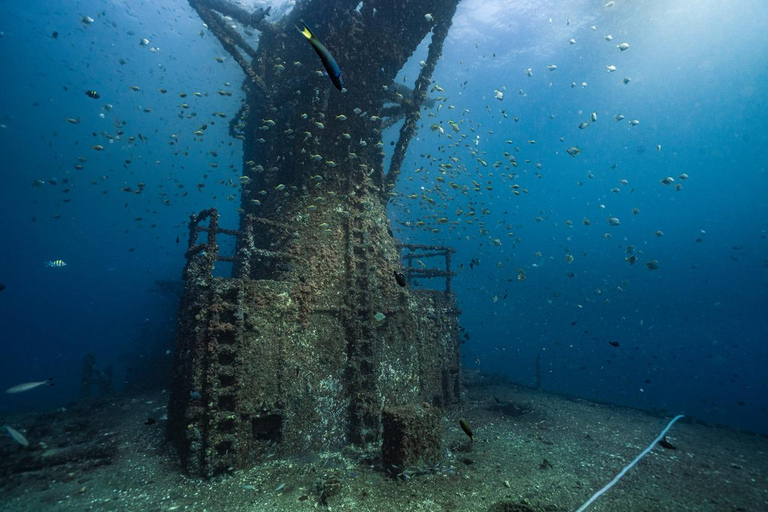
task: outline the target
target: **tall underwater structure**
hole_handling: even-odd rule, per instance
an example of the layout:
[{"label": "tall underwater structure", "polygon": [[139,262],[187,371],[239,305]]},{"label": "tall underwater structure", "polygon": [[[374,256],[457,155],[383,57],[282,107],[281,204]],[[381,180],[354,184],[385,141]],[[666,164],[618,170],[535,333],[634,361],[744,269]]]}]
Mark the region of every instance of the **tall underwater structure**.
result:
[{"label": "tall underwater structure", "polygon": [[[384,407],[425,403],[444,407],[460,400],[459,313],[451,286],[451,248],[400,244],[392,234],[386,212],[409,141],[413,137],[458,0],[307,0],[274,24],[225,0],[188,0],[244,72],[245,103],[230,124],[230,134],[243,141],[243,182],[239,228],[221,228],[215,208],[192,216],[169,407],[169,433],[189,474],[208,476],[232,468],[247,467],[269,451],[285,454],[336,449],[348,444],[364,446],[380,442]],[[295,27],[304,18],[342,66],[347,90],[340,93],[326,77],[316,76],[321,62]],[[412,90],[393,81],[422,41],[431,34],[429,53]],[[382,146],[382,130],[403,120],[387,171]],[[444,290],[410,289],[401,278],[445,279]],[[223,18],[228,16],[261,32],[257,49]],[[231,277],[214,277],[213,268],[220,261],[233,265]],[[221,237],[234,237],[234,254],[219,253]],[[415,259],[434,263],[418,268],[411,265]]]}]

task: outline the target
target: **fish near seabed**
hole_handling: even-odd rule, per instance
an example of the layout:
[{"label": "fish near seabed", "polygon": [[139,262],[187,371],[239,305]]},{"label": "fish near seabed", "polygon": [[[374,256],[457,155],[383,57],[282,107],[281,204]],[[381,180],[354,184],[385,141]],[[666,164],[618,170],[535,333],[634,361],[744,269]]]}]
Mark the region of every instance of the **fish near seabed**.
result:
[{"label": "fish near seabed", "polygon": [[465,433],[470,439],[472,441],[474,441],[474,435],[469,424],[463,419],[460,419],[459,422],[460,426]]},{"label": "fish near seabed", "polygon": [[3,429],[5,429],[9,436],[17,443],[25,447],[29,446],[28,440],[19,432],[13,428],[7,425],[3,425]]},{"label": "fish near seabed", "polygon": [[55,385],[51,382],[52,378],[43,381],[29,382],[16,385],[9,388],[4,392],[7,394],[14,394],[24,392],[38,387],[44,385],[48,384],[51,386]]},{"label": "fish near seabed", "polygon": [[329,77],[337,89],[341,91],[344,87],[342,71],[337,62],[327,49],[315,36],[302,19],[303,30],[296,26],[297,30],[303,35],[314,49],[320,58],[324,66]]}]

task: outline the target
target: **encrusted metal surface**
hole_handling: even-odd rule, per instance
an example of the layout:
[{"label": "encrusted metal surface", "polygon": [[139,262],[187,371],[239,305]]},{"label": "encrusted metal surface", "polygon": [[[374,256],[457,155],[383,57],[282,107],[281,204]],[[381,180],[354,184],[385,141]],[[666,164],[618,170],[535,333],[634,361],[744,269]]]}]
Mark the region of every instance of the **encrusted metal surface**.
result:
[{"label": "encrusted metal surface", "polygon": [[[413,120],[425,98],[419,93],[395,110],[385,110],[394,77],[433,26],[421,17],[405,15],[403,9],[433,13],[442,30],[447,31],[457,0],[425,0],[397,2],[365,2],[358,13],[357,2],[308,1],[300,4],[279,23],[259,22],[260,45],[235,59],[244,68],[246,100],[231,133],[244,141],[242,216],[238,230],[220,229],[215,209],[192,216],[169,415],[169,432],[189,474],[211,475],[232,467],[245,467],[267,452],[293,453],[380,442],[382,407],[423,402],[444,406],[459,400],[460,378],[458,312],[450,286],[450,248],[434,248],[447,266],[433,269],[433,277],[446,277],[446,291],[413,291],[398,284],[393,274],[403,271],[399,246],[389,230],[381,134],[387,114]],[[343,66],[348,92],[338,93],[327,78],[316,76],[317,58],[291,25],[310,11],[313,27]],[[219,1],[189,0],[229,53],[238,52],[238,42],[221,23],[210,23],[222,9]],[[233,255],[218,254],[218,236],[235,236],[237,246]],[[232,278],[212,277],[216,261],[233,263]],[[409,129],[397,145],[404,148],[415,132]],[[392,187],[400,169],[392,168],[387,182]],[[441,52],[429,51],[432,68]]]}]

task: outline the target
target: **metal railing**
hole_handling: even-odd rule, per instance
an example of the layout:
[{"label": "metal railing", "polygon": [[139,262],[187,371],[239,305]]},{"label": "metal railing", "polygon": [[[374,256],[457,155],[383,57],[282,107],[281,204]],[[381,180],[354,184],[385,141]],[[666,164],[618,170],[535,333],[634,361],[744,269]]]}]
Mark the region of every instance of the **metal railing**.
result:
[{"label": "metal railing", "polygon": [[[256,257],[267,259],[278,260],[293,259],[293,255],[279,251],[274,251],[256,247],[254,233],[255,225],[260,224],[265,227],[276,228],[284,232],[288,232],[288,226],[263,218],[250,215],[245,217],[242,230],[232,230],[219,227],[218,223],[220,215],[214,207],[190,216],[188,249],[185,253],[185,257],[190,263],[196,256],[205,255],[199,262],[203,267],[202,269],[208,276],[212,276],[215,261],[228,262],[233,263],[233,277],[240,278],[250,278],[252,258]],[[235,244],[236,248],[232,256],[220,255],[217,240],[218,235],[232,236],[236,238]],[[207,234],[205,242],[198,242],[203,232]],[[207,225],[201,224],[208,219]]]},{"label": "metal railing", "polygon": [[[451,270],[451,264],[452,254],[457,251],[451,247],[440,246],[399,243],[397,245],[398,249],[401,253],[401,258],[408,262],[404,272],[409,284],[414,277],[429,278],[445,278],[445,294],[451,294],[451,279],[458,274]],[[437,257],[444,257],[444,269],[433,267],[428,267],[422,260]],[[414,261],[421,266],[422,267],[414,267]],[[402,255],[403,249],[410,251]]]}]

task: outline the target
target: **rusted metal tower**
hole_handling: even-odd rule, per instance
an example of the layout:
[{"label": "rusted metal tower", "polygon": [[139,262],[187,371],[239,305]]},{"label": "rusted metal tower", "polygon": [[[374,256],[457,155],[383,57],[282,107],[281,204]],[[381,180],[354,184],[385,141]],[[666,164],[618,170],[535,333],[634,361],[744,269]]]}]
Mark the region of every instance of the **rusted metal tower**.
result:
[{"label": "rusted metal tower", "polygon": [[[246,102],[231,126],[232,134],[244,140],[244,181],[240,227],[236,230],[220,229],[215,209],[192,217],[169,412],[169,432],[189,473],[204,475],[251,464],[266,450],[288,453],[338,448],[349,443],[363,445],[380,441],[382,407],[424,401],[441,406],[457,402],[460,394],[458,311],[450,286],[450,248],[398,245],[390,229],[385,209],[419,115],[458,0],[372,1],[341,1],[305,1],[277,25],[259,20],[260,40],[256,50],[220,16],[229,15],[247,26],[255,17],[222,1],[188,0],[245,71]],[[311,19],[313,29],[342,65],[348,90],[340,94],[326,77],[316,75],[320,62],[292,24]],[[406,276],[446,278],[446,290],[415,292],[399,285],[394,274],[402,269],[402,250],[423,258],[444,257],[445,265],[431,270],[406,268]],[[392,81],[423,38],[432,32],[429,56],[413,91],[394,86]],[[404,119],[389,171],[385,173],[380,131],[399,118]],[[220,236],[235,236],[235,254],[219,255]],[[232,277],[213,277],[216,262],[232,263]]]}]

